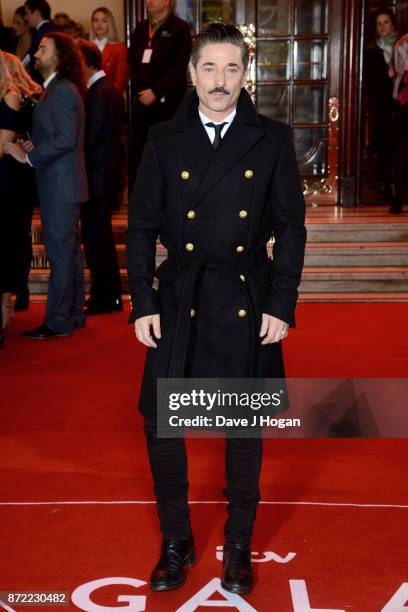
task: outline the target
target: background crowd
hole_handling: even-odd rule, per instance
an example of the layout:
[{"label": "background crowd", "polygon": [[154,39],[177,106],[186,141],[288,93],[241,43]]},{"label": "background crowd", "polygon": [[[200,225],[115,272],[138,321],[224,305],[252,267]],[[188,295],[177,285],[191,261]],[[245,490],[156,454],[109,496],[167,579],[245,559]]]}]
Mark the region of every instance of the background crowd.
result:
[{"label": "background crowd", "polygon": [[366,109],[369,120],[368,127],[368,141],[370,152],[377,156],[378,164],[377,173],[382,184],[384,199],[390,203],[389,213],[396,214],[402,213],[402,204],[406,199],[408,156],[408,34],[400,35],[393,11],[387,7],[373,13],[369,26],[368,41],[364,61],[365,71],[364,78]]},{"label": "background crowd", "polygon": [[[2,330],[10,324],[13,311],[27,309],[29,301],[28,277],[32,255],[30,231],[33,209],[39,203],[44,242],[50,268],[45,319],[41,325],[22,334],[29,339],[46,339],[71,335],[75,329],[85,326],[86,315],[107,313],[122,309],[122,291],[118,261],[113,237],[111,217],[127,179],[126,159],[128,154],[130,171],[127,187],[131,190],[150,126],[172,117],[185,96],[191,41],[189,26],[174,14],[172,0],[147,0],[147,18],[136,25],[129,49],[119,39],[114,18],[110,10],[104,7],[95,8],[91,16],[91,31],[89,35],[63,12],[52,16],[47,0],[28,0],[14,13],[13,32],[3,26],[0,32],[0,196],[2,206],[2,223],[0,233],[0,285]],[[84,279],[80,244],[81,240],[91,277],[90,297],[84,304]],[[126,93],[131,72],[131,112],[126,112]],[[131,127],[128,148],[124,127],[127,116]]]},{"label": "background crowd", "polygon": [[[30,230],[34,207],[39,204],[45,246],[51,269],[46,316],[43,325],[23,333],[28,338],[43,339],[72,334],[75,329],[84,325],[86,315],[106,313],[122,309],[119,267],[112,233],[111,216],[127,183],[132,188],[149,128],[155,124],[173,117],[186,92],[187,70],[191,49],[190,27],[174,13],[174,0],[146,0],[147,18],[138,23],[132,34],[129,49],[119,38],[114,18],[109,8],[99,7],[92,12],[90,33],[64,13],[52,14],[47,0],[27,0],[15,10],[12,29],[0,25],[0,194],[2,222],[0,233],[0,258],[1,330],[10,324],[13,311],[25,309],[29,303],[28,278],[32,253]],[[399,35],[392,10],[380,9],[373,14],[364,61],[365,101],[369,119],[368,140],[371,153],[377,157],[379,174],[391,213],[400,213],[407,195],[408,131],[408,35]],[[85,307],[82,261],[79,248],[81,238],[91,277],[91,291]],[[130,98],[126,97],[130,77]]]}]

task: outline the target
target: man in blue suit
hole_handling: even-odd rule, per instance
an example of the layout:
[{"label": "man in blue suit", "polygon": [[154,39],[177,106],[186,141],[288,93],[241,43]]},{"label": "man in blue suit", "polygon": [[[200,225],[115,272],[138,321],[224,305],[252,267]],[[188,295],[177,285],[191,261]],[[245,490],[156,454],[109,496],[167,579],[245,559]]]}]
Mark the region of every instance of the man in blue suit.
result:
[{"label": "man in blue suit", "polygon": [[44,325],[22,333],[25,337],[35,339],[48,339],[72,335],[74,328],[83,327],[85,323],[83,265],[80,250],[79,228],[80,204],[88,200],[88,192],[84,151],[84,136],[85,114],[82,98],[86,91],[84,67],[78,48],[72,38],[62,33],[52,32],[42,39],[36,55],[36,67],[43,76],[45,91],[34,112],[32,141],[6,144],[6,152],[22,163],[28,163],[35,168],[45,246],[50,263],[51,271],[48,288],[48,297]]}]

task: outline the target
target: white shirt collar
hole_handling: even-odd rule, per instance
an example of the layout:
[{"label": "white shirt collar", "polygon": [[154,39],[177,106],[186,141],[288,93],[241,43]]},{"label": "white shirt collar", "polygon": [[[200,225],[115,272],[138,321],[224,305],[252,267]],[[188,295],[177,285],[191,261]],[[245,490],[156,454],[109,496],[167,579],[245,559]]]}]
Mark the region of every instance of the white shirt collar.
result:
[{"label": "white shirt collar", "polygon": [[94,41],[95,43],[98,47],[102,53],[105,47],[108,42],[108,38],[106,37],[102,39],[95,38]]},{"label": "white shirt collar", "polygon": [[57,74],[57,72],[53,72],[44,82],[43,85],[44,89],[46,89],[50,83],[54,78]]},{"label": "white shirt collar", "polygon": [[50,21],[48,20],[45,20],[41,21],[36,27],[37,32],[44,23],[48,23]]},{"label": "white shirt collar", "polygon": [[215,124],[218,125],[225,122],[231,124],[234,118],[235,118],[236,112],[236,107],[230,114],[221,121],[214,121],[205,116],[204,113],[203,114],[199,108],[199,113],[201,120],[203,124],[208,123],[210,122]]},{"label": "white shirt collar", "polygon": [[236,113],[236,107],[230,114],[221,121],[213,121],[207,117],[202,113],[199,108],[199,115],[204,127],[212,144],[215,138],[215,132],[214,128],[206,126],[206,123],[213,123],[217,125],[224,123],[226,124],[223,128],[221,132],[221,138],[223,138],[226,132],[230,126],[235,117]]},{"label": "white shirt collar", "polygon": [[90,77],[87,83],[87,87],[89,90],[91,86],[100,79],[106,76],[106,74],[103,70],[99,70]]}]

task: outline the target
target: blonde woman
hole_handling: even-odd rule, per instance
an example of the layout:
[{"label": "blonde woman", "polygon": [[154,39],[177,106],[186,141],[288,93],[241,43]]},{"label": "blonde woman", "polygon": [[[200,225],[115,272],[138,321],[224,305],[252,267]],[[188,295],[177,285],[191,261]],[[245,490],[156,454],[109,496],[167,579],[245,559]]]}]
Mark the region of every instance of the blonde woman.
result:
[{"label": "blonde woman", "polygon": [[126,89],[128,81],[128,73],[127,50],[126,46],[119,40],[114,18],[112,13],[107,7],[100,7],[93,11],[91,18],[91,37],[102,53],[102,68],[116,89],[123,95]]},{"label": "blonde woman", "polygon": [[[29,308],[29,300],[28,279],[30,271],[32,257],[31,226],[34,207],[36,203],[36,187],[34,173],[30,167],[19,164],[16,170],[18,177],[19,205],[16,209],[14,239],[19,248],[16,254],[15,265],[17,279],[16,296],[14,304],[14,312],[25,310]],[[33,113],[38,99],[42,92],[42,87],[32,79],[20,60],[14,54],[4,53],[8,69],[13,82],[21,97],[21,103],[19,117],[19,132],[26,140],[27,134],[31,134]]]},{"label": "blonde woman", "polygon": [[0,232],[0,285],[1,305],[0,346],[4,345],[2,330],[10,323],[12,314],[11,301],[11,295],[16,289],[16,283],[13,252],[15,248],[11,239],[12,230],[14,223],[16,201],[13,192],[15,185],[17,163],[5,153],[5,144],[14,141],[19,130],[19,121],[21,97],[17,88],[14,84],[7,66],[5,54],[0,51],[0,208],[0,212],[2,220]]}]

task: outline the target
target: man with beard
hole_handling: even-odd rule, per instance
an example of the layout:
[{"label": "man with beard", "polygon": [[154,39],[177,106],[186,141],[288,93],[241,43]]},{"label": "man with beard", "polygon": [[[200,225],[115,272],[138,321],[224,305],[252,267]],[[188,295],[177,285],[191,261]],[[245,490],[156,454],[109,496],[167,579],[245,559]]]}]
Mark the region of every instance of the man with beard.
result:
[{"label": "man with beard", "polygon": [[71,37],[62,33],[51,32],[41,40],[37,53],[35,67],[43,76],[45,91],[34,111],[32,141],[6,144],[6,152],[22,163],[28,163],[34,167],[37,184],[44,241],[51,269],[48,287],[48,296],[44,323],[35,329],[23,332],[23,336],[33,339],[52,339],[71,335],[75,329],[85,326],[83,265],[80,250],[79,224],[80,204],[88,200],[88,192],[84,152],[84,136],[85,114],[82,98],[86,91],[84,65],[76,44]]}]

